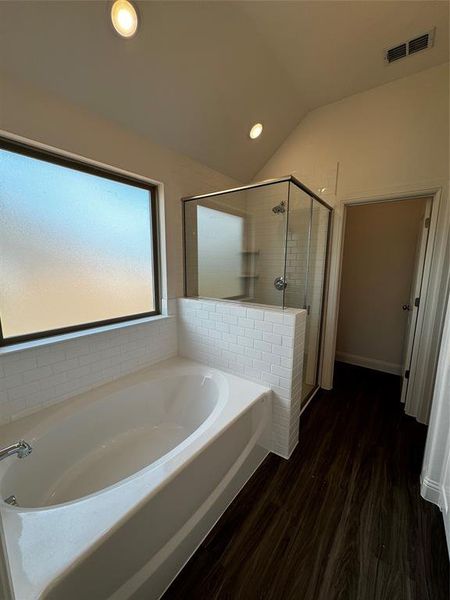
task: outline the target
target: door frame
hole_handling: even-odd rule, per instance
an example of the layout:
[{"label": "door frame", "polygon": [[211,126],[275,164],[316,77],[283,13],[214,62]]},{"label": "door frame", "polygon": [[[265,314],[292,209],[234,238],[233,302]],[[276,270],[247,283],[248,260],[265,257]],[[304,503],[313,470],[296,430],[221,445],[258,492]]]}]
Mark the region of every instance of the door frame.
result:
[{"label": "door frame", "polygon": [[[448,274],[444,272],[444,267],[449,262],[445,251],[448,238],[448,208],[444,192],[447,183],[440,180],[438,184],[410,189],[403,187],[397,190],[381,193],[366,191],[354,194],[336,203],[333,219],[332,265],[328,282],[328,301],[326,309],[326,328],[324,334],[324,349],[321,382],[321,386],[326,389],[332,389],[335,357],[343,258],[345,227],[348,208],[353,205],[397,201],[425,197],[432,197],[432,209],[429,236],[424,268],[422,299],[417,321],[417,332],[414,346],[409,385],[411,392],[407,412],[415,417],[421,422],[427,423],[431,406],[432,386],[436,364],[435,355],[439,347],[432,348],[432,343],[435,335],[439,335],[442,330],[443,316],[439,314],[439,299],[442,283],[448,284]],[[425,368],[417,369],[417,364],[425,364]],[[440,280],[447,278],[446,283]]]}]

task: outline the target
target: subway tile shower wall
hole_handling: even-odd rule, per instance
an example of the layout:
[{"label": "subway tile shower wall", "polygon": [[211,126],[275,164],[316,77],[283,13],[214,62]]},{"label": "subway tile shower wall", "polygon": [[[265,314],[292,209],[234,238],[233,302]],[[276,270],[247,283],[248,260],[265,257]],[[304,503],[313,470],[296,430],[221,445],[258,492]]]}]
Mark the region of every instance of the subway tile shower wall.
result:
[{"label": "subway tile shower wall", "polygon": [[169,316],[134,325],[130,324],[126,326],[99,333],[91,334],[45,346],[36,347],[0,356],[0,423],[5,423],[91,389],[122,376],[176,355],[177,343],[176,316]]},{"label": "subway tile shower wall", "polygon": [[225,370],[271,387],[273,391],[272,451],[284,457],[289,457],[298,441],[306,314],[304,310],[288,309],[284,310],[223,301],[189,299],[179,299],[178,306],[179,355]]}]

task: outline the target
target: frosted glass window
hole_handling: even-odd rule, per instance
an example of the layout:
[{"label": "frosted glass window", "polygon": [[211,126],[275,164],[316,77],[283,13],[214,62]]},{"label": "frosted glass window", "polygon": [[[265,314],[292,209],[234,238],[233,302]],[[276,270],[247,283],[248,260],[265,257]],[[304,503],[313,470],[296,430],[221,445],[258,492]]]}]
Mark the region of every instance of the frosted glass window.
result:
[{"label": "frosted glass window", "polygon": [[83,165],[73,167],[48,161],[41,157],[7,149],[0,149],[0,310],[2,343],[20,339],[85,327],[103,322],[112,322],[155,313],[157,309],[153,247],[152,188],[136,183],[111,179],[106,175],[87,172]]},{"label": "frosted glass window", "polygon": [[240,216],[199,205],[197,209],[198,253],[198,290],[200,296],[222,298],[239,297],[242,293],[242,256],[244,232],[244,220]]}]

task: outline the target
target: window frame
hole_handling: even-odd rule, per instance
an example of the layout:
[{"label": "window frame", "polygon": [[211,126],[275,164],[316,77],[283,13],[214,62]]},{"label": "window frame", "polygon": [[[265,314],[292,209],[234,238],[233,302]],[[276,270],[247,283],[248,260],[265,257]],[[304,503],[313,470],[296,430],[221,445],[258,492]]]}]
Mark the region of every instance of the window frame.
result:
[{"label": "window frame", "polygon": [[135,177],[115,171],[113,167],[94,165],[85,161],[80,157],[73,157],[59,154],[55,151],[38,148],[28,144],[6,138],[0,136],[0,150],[6,150],[75,170],[92,175],[98,176],[144,189],[149,193],[152,257],[153,292],[155,309],[151,311],[80,324],[61,328],[42,331],[5,338],[2,329],[2,316],[0,307],[0,347],[7,347],[25,342],[58,336],[62,335],[115,324],[126,323],[145,318],[161,315],[160,278],[160,243],[158,197],[158,186]]}]

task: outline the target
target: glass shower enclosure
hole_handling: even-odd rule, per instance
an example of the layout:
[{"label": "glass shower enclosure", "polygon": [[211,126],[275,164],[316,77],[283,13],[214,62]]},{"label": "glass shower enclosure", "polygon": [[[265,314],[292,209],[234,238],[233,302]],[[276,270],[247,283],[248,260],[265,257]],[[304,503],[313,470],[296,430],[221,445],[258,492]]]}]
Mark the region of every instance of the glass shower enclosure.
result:
[{"label": "glass shower enclosure", "polygon": [[305,308],[307,313],[302,399],[303,405],[318,386],[325,279],[332,208],[294,177],[290,176],[233,189],[183,199],[185,279],[185,296],[192,297],[220,299],[288,308]]}]

